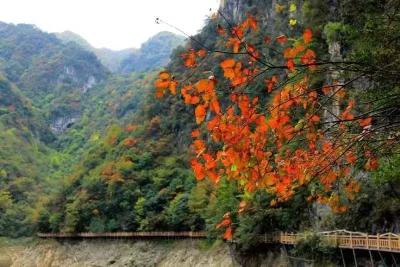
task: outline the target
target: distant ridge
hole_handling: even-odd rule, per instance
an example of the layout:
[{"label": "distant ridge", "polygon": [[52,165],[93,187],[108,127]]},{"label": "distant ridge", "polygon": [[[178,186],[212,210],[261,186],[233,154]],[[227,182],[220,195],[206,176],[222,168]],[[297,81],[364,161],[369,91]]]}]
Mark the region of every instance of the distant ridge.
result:
[{"label": "distant ridge", "polygon": [[61,33],[54,33],[58,38],[65,43],[73,42],[85,49],[92,52],[96,55],[103,65],[107,67],[111,71],[115,73],[128,73],[136,71],[142,71],[155,69],[167,65],[169,61],[169,57],[173,49],[184,43],[185,37],[166,31],[158,33],[142,44],[141,49],[130,48],[119,50],[114,50],[106,48],[95,48],[81,36],[71,31],[66,31]]}]

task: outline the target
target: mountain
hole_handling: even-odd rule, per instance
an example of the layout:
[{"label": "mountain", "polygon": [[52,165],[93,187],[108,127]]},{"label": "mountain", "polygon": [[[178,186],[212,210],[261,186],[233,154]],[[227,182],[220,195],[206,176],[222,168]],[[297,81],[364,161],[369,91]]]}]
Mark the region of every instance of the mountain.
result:
[{"label": "mountain", "polygon": [[138,72],[143,71],[151,70],[157,67],[166,66],[170,59],[171,52],[178,46],[183,44],[185,38],[181,36],[168,32],[160,32],[146,41],[134,55],[127,58],[121,62],[120,68],[120,72],[124,73],[128,73],[134,71]]},{"label": "mountain", "polygon": [[66,43],[72,42],[77,44],[83,48],[89,51],[92,51],[96,49],[89,43],[89,42],[79,35],[71,31],[63,31],[65,32],[55,33],[54,33],[58,39],[59,39],[65,43],[68,44]]},{"label": "mountain", "polygon": [[[106,86],[107,104],[107,113],[115,124],[110,125],[103,134],[93,135],[94,145],[86,150],[78,164],[74,166],[72,174],[67,185],[43,214],[40,229],[44,231],[118,231],[185,230],[208,229],[212,235],[221,231],[214,228],[226,214],[231,214],[235,221],[235,239],[244,246],[251,247],[255,245],[260,234],[273,231],[301,231],[305,229],[332,228],[340,225],[354,230],[373,231],[390,226],[393,230],[398,224],[398,206],[390,204],[399,202],[393,195],[387,194],[391,184],[382,187],[375,179],[388,180],[386,171],[374,173],[372,179],[359,180],[367,195],[360,194],[361,210],[349,203],[349,209],[355,211],[348,217],[330,213],[328,208],[312,204],[306,199],[320,184],[300,188],[291,199],[271,208],[275,196],[263,188],[254,192],[240,191],[239,181],[235,182],[235,177],[223,176],[216,185],[205,179],[196,183],[188,168],[191,132],[196,126],[193,107],[183,104],[181,95],[167,95],[161,100],[157,100],[151,87],[151,74],[147,73],[136,81],[143,84],[135,90],[130,90],[126,80],[118,78],[118,87],[114,81]],[[250,33],[248,40],[262,47],[267,60],[264,64],[283,69],[279,50],[288,46],[275,41],[271,50],[269,42],[279,36],[284,35],[292,38],[289,43],[301,42],[305,27],[314,27],[312,49],[318,52],[318,60],[329,61],[334,53],[348,59],[360,61],[370,60],[385,68],[384,57],[380,52],[381,40],[371,35],[370,27],[385,9],[375,9],[373,3],[377,5],[379,1],[371,1],[366,8],[361,0],[355,8],[350,1],[332,2],[313,0],[296,3],[292,1],[268,2],[260,0],[228,0],[222,2],[220,12],[224,14],[208,21],[200,33],[194,37],[196,41],[189,40],[185,47],[179,47],[173,50],[170,63],[166,67],[169,73],[178,74],[186,84],[199,77],[209,77],[209,73],[214,73],[218,80],[217,95],[226,96],[232,88],[223,76],[220,66],[222,60],[232,56],[232,52],[222,53],[209,53],[194,70],[184,67],[181,55],[191,48],[197,51],[204,45],[210,50],[226,51],[237,40],[234,35],[226,45],[227,34],[216,34],[224,24],[225,32],[232,24],[239,23],[249,13],[258,18],[258,34],[263,34],[263,38],[255,39]],[[271,95],[267,92],[264,78],[250,82],[244,89],[264,104],[271,102]],[[399,89],[393,86],[394,72],[388,71],[375,76],[380,87],[376,91],[389,87],[392,93]],[[356,84],[350,92],[351,96],[363,100],[364,86]],[[313,77],[316,86],[324,83],[330,77],[323,73],[316,73]],[[240,214],[237,209],[242,201],[252,205],[248,213]],[[131,58],[124,72],[128,72],[135,66],[145,69],[146,64],[142,65]],[[157,41],[150,42],[140,50],[157,52]],[[347,224],[352,218],[372,218],[361,225],[356,223]],[[396,53],[397,45],[387,36],[393,46],[384,53]],[[400,27],[386,29],[393,35]],[[206,120],[212,119],[212,113],[206,113]],[[146,63],[148,59],[143,52],[142,60]],[[58,217],[58,221],[51,220],[52,215]],[[368,73],[382,70],[368,69]],[[89,113],[96,117],[101,117],[95,112]],[[228,105],[221,100],[221,107]],[[375,94],[374,89],[367,94]],[[369,16],[360,16],[364,12]],[[240,69],[243,65],[234,65]],[[232,113],[239,112],[232,108]],[[203,128],[200,133],[205,136]]]},{"label": "mountain", "polygon": [[[184,223],[185,227],[196,224],[198,216],[190,212],[185,204],[185,221],[190,217],[191,221],[182,222],[176,218],[173,211],[182,203],[187,203],[188,198],[187,191],[193,187],[194,181],[184,156],[178,155],[167,138],[161,136],[165,131],[158,132],[169,121],[159,122],[154,112],[148,113],[144,112],[153,101],[152,86],[156,73],[134,73],[127,75],[110,74],[97,57],[108,58],[115,63],[133,50],[116,52],[104,49],[92,49],[86,41],[71,33],[64,34],[64,41],[52,34],[45,33],[33,25],[0,23],[0,73],[4,76],[0,82],[0,127],[1,131],[0,152],[0,235],[8,234],[14,236],[31,234],[36,226],[53,231],[59,229],[72,230],[90,226],[93,230],[121,227],[136,228],[167,227]],[[76,224],[74,205],[82,200],[80,192],[87,189],[91,199],[92,186],[99,187],[103,195],[97,204],[119,214],[120,220],[109,220],[109,216],[97,216],[92,220]],[[146,68],[157,68],[166,63],[169,49],[176,44],[168,41],[172,34],[163,33],[144,44],[144,51],[154,55],[139,54]],[[140,202],[153,195],[156,204],[150,214],[147,210],[141,215],[128,209],[125,203],[138,203],[137,209],[141,210]],[[108,202],[107,196],[113,189],[125,193],[125,200],[116,206]],[[156,219],[160,211],[164,211],[170,222]],[[70,197],[76,194],[76,203],[70,203]],[[138,147],[135,152],[131,146],[137,142]],[[126,183],[121,186],[119,179],[125,179]],[[127,193],[137,187],[135,194]],[[116,175],[111,174],[116,167]],[[171,206],[168,212],[164,207]],[[135,64],[142,64],[136,59]],[[81,211],[87,208],[84,204]],[[137,166],[132,167],[130,161]],[[138,216],[134,221],[132,216]]]},{"label": "mountain", "polygon": [[80,102],[83,95],[96,84],[105,80],[109,74],[108,70],[100,63],[95,55],[74,43],[65,44],[52,34],[45,33],[33,25],[19,24],[19,25],[0,23],[0,71],[10,82],[14,83],[32,102],[35,107],[40,107],[41,111],[45,113],[49,123],[55,132],[62,132],[69,124],[74,122],[79,117],[80,109]]},{"label": "mountain", "polygon": [[42,115],[22,93],[18,88],[1,76],[0,81],[0,200],[0,232],[3,236],[6,232],[13,236],[26,235],[31,233],[37,218],[37,212],[47,201],[47,196],[59,181],[53,175],[60,166],[62,155],[45,144],[53,142],[55,138]]},{"label": "mountain", "polygon": [[137,49],[131,48],[126,49],[117,51],[106,48],[96,48],[92,46],[89,42],[79,35],[70,31],[65,31],[60,33],[55,33],[56,36],[65,43],[73,42],[79,45],[83,48],[94,53],[96,55],[103,65],[107,67],[110,71],[114,72],[118,72],[122,61],[131,56],[137,51]]},{"label": "mountain", "polygon": [[[296,2],[283,0],[278,3],[259,0],[222,0],[220,11],[226,17],[207,20],[205,27],[194,38],[207,47],[207,55],[195,70],[186,68],[181,55],[191,48],[198,50],[203,47],[190,39],[180,47],[183,38],[164,32],[148,40],[139,50],[113,51],[92,48],[84,39],[70,32],[56,35],[44,33],[32,25],[0,24],[0,70],[4,77],[0,81],[0,234],[26,235],[35,231],[54,232],[105,231],[208,230],[211,236],[219,236],[222,230],[215,227],[227,213],[233,214],[235,238],[241,246],[255,247],[259,235],[272,231],[300,231],[318,226],[348,228],[354,230],[395,229],[399,219],[397,185],[399,160],[388,158],[383,161],[382,168],[360,183],[365,193],[355,196],[359,204],[348,204],[352,214],[344,215],[331,214],[321,221],[314,205],[304,199],[314,188],[303,188],[289,201],[271,207],[272,196],[266,189],[251,193],[240,191],[237,182],[223,176],[217,185],[205,179],[197,183],[190,167],[191,132],[198,127],[194,117],[194,107],[182,103],[182,96],[167,94],[160,100],[155,97],[154,82],[160,65],[181,78],[180,85],[213,73],[218,80],[217,95],[222,97],[230,93],[231,88],[222,73],[219,63],[228,56],[223,53],[211,53],[212,50],[227,51],[225,36],[217,34],[218,26],[239,23],[247,13],[258,17],[258,34],[274,37],[282,35],[293,37],[288,43],[300,40],[305,27],[315,27],[313,47],[321,60],[330,60],[332,47],[341,53],[344,59],[363,60],[374,63],[378,68],[367,69],[368,73],[379,72],[370,90],[358,90],[369,81],[355,85],[350,95],[365,101],[364,93],[370,96],[385,95],[396,105],[398,90],[395,77],[398,71],[384,71],[388,59],[386,55],[397,58],[397,43],[393,38],[400,28],[396,19],[388,30],[379,21],[386,8],[376,9],[380,1],[334,1],[308,0]],[[268,103],[271,99],[263,79],[253,81],[245,90],[259,98],[259,103]],[[273,49],[269,49],[268,38],[250,41],[263,46],[269,64],[279,66],[277,51],[286,45],[274,43]],[[238,207],[243,200],[251,206],[250,212],[238,213]],[[323,74],[316,73],[314,82],[323,84],[327,77]],[[381,36],[375,36],[370,29],[371,24],[379,28]],[[397,122],[398,108],[388,114]],[[201,136],[207,141],[205,129],[201,129]],[[380,102],[368,100],[368,106]],[[212,119],[213,114],[207,114],[206,120]],[[222,109],[228,104],[221,100]],[[115,72],[110,73],[103,64]]]},{"label": "mountain", "polygon": [[15,83],[28,95],[36,102],[43,98],[43,94],[56,90],[62,89],[62,91],[71,90],[76,90],[84,92],[95,83],[105,79],[108,75],[107,71],[101,64],[93,54],[72,43],[65,44],[53,35],[41,31],[33,25],[20,24],[18,25],[0,23],[0,69],[9,80]]},{"label": "mountain", "polygon": [[169,61],[169,57],[173,49],[184,43],[184,37],[168,32],[161,32],[152,37],[141,45],[140,49],[130,48],[117,51],[106,48],[95,48],[91,45],[82,37],[75,33],[68,31],[60,33],[56,33],[56,36],[65,43],[73,42],[79,45],[85,49],[92,52],[97,56],[104,66],[114,73],[129,73],[134,71],[138,72],[148,70],[153,70],[166,65]]}]

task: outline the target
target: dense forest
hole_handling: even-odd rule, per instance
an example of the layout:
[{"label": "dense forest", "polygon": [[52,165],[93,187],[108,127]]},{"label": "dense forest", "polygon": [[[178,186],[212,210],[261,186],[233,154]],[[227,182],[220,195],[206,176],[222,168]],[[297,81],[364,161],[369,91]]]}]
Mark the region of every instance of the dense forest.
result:
[{"label": "dense forest", "polygon": [[[153,37],[139,49],[115,52],[95,49],[74,33],[48,34],[31,25],[0,24],[0,235],[25,236],[40,232],[95,232],[173,230],[207,230],[211,237],[235,238],[245,249],[257,244],[257,236],[268,232],[343,229],[373,233],[400,231],[399,102],[400,5],[398,1],[334,1],[308,0],[286,1],[231,0],[222,2],[219,13],[209,18],[201,32],[183,42],[183,37],[163,32]],[[233,139],[246,140],[253,137],[251,144],[266,142],[259,134],[273,128],[268,134],[268,140],[275,138],[271,151],[281,159],[294,160],[286,151],[303,151],[300,157],[312,162],[315,157],[305,152],[317,153],[310,140],[310,131],[297,139],[281,129],[289,121],[275,120],[272,125],[273,113],[266,115],[265,108],[276,100],[277,91],[285,93],[285,85],[301,86],[300,81],[308,74],[310,86],[317,88],[313,94],[306,94],[305,101],[322,98],[321,107],[313,107],[312,116],[306,102],[298,102],[295,108],[289,105],[286,115],[294,121],[293,131],[318,128],[331,138],[342,128],[336,144],[345,139],[344,135],[364,134],[362,139],[350,139],[355,145],[354,150],[343,152],[344,164],[330,164],[331,176],[304,178],[306,182],[279,189],[277,181],[257,183],[251,181],[251,171],[258,167],[256,147],[248,148],[250,159],[240,157],[230,162],[225,158],[229,147],[232,158],[237,156]],[[225,112],[222,120],[227,128],[248,118],[247,136],[234,134],[231,140],[207,127]],[[324,91],[339,83],[345,84],[340,102]],[[275,162],[276,177],[294,167]],[[338,118],[338,126],[324,127],[322,123],[332,120],[332,116]],[[193,87],[202,92],[211,89],[207,96],[189,94]],[[256,69],[257,64],[268,68],[260,80]],[[248,117],[250,111],[264,116],[262,121]],[[326,154],[336,155],[331,145],[323,148]],[[271,157],[264,149],[259,149],[260,158]],[[207,98],[207,104],[200,105],[198,96]],[[220,161],[213,158],[217,151],[222,151]],[[370,126],[377,130],[372,134],[365,135]],[[293,176],[297,183],[301,175],[298,170]],[[191,81],[194,86],[184,87]],[[201,81],[206,84],[201,91]],[[238,94],[232,98],[231,91]],[[288,144],[287,139],[296,139]]]}]

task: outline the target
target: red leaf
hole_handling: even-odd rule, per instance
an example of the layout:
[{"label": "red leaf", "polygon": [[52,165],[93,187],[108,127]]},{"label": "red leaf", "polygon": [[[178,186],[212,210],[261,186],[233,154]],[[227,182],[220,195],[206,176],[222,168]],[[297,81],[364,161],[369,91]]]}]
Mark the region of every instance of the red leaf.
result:
[{"label": "red leaf", "polygon": [[290,58],[287,62],[287,67],[289,70],[290,71],[294,71],[295,69],[295,65],[293,60],[291,59]]},{"label": "red leaf", "polygon": [[226,228],[226,230],[223,236],[224,239],[226,240],[230,240],[232,237],[232,231],[231,227],[227,227],[229,228]]},{"label": "red leaf", "polygon": [[277,37],[276,36],[276,41],[281,44],[285,43],[286,41],[287,43],[287,37],[285,35],[281,35]]}]

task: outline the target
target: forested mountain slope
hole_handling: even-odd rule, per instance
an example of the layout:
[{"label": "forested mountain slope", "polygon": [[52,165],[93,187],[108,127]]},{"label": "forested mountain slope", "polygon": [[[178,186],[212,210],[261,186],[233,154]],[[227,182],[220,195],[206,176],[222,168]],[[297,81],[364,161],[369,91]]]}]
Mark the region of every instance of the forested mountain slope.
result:
[{"label": "forested mountain slope", "polygon": [[[153,74],[130,74],[125,76],[111,75],[93,53],[72,42],[64,43],[53,35],[45,33],[31,25],[15,25],[2,23],[0,29],[0,44],[1,70],[0,107],[1,146],[0,157],[1,184],[0,231],[1,235],[24,235],[32,233],[39,218],[39,213],[48,202],[54,200],[53,194],[65,187],[66,179],[76,173],[80,173],[79,164],[82,154],[102,160],[103,155],[98,148],[106,134],[106,128],[114,129],[132,123],[134,115],[141,106],[142,101],[151,88]],[[158,67],[156,62],[153,67]]]},{"label": "forested mountain slope", "polygon": [[16,84],[25,95],[31,100],[33,105],[41,109],[54,131],[58,133],[64,131],[67,126],[78,118],[81,111],[80,103],[82,95],[98,83],[106,79],[110,73],[98,60],[94,54],[83,49],[74,43],[64,44],[55,36],[41,31],[34,26],[22,24],[17,25],[0,23],[0,70],[7,79]]},{"label": "forested mountain slope", "polygon": [[0,186],[0,234],[14,236],[30,234],[38,217],[38,212],[46,202],[46,195],[50,193],[58,183],[56,179],[51,179],[60,167],[62,155],[45,144],[55,141],[55,137],[38,110],[32,105],[31,101],[22,95],[18,88],[1,76],[0,81]]}]

